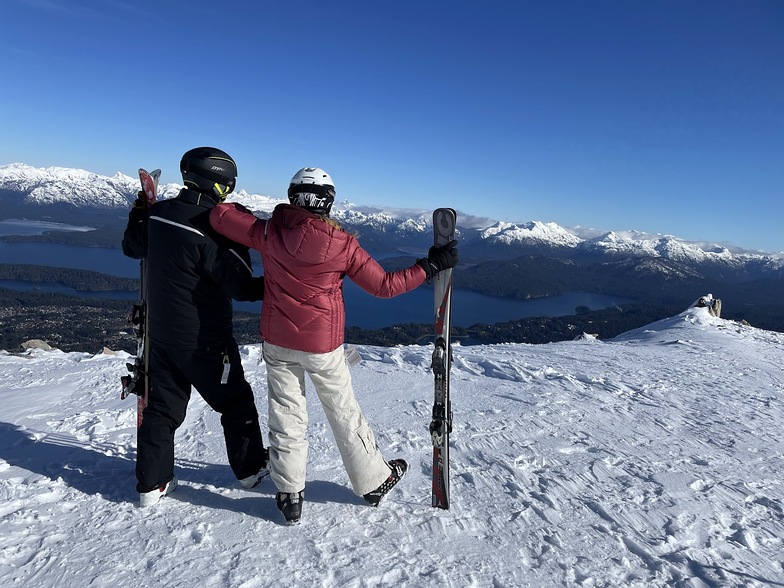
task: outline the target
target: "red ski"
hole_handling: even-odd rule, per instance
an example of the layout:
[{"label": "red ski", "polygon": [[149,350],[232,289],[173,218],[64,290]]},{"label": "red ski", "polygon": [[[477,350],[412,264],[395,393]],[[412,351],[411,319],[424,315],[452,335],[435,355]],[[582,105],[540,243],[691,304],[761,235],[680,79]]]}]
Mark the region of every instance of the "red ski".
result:
[{"label": "red ski", "polygon": [[[140,294],[138,302],[133,305],[128,315],[128,322],[132,324],[137,338],[137,352],[134,362],[126,364],[129,374],[121,378],[122,384],[122,391],[121,398],[124,399],[131,394],[137,394],[137,427],[141,426],[144,410],[147,405],[150,385],[148,376],[149,356],[147,313],[147,301],[146,258],[140,261]],[[139,169],[139,175],[148,213],[150,208],[156,202],[158,181],[161,173],[160,168],[148,173],[145,169]]]}]

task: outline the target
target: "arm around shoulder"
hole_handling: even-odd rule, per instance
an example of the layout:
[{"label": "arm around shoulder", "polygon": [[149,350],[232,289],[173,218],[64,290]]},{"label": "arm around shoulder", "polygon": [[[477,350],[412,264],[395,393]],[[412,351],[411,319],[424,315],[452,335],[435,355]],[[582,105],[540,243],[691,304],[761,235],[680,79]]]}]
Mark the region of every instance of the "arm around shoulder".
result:
[{"label": "arm around shoulder", "polygon": [[215,206],[210,213],[210,224],[215,231],[238,243],[251,247],[258,248],[256,235],[262,234],[265,221],[256,217],[243,206],[235,203],[223,203]]}]

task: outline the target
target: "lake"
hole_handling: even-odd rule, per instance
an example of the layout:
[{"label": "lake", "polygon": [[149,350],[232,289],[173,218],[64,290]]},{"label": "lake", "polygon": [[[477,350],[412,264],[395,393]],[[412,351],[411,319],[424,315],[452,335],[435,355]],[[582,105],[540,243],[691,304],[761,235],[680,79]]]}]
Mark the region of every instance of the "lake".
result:
[{"label": "lake", "polygon": [[[461,327],[469,327],[478,323],[491,324],[535,316],[562,316],[574,314],[576,307],[583,306],[596,310],[630,302],[627,298],[581,292],[570,292],[557,296],[532,300],[516,300],[491,297],[464,290],[454,290],[453,295],[453,325]],[[119,249],[81,247],[43,243],[11,243],[0,241],[0,263],[30,264],[90,270],[125,277],[139,277],[139,261],[125,257]],[[344,283],[344,296],[346,303],[347,325],[370,329],[380,328],[402,323],[427,323],[433,320],[433,288],[423,287],[393,299],[378,299],[366,293],[348,279]],[[0,287],[22,290],[37,289],[87,296],[135,299],[137,295],[131,292],[83,293],[59,285],[0,280]],[[260,303],[235,303],[235,308],[252,312],[260,312]],[[1,221],[0,234],[20,234],[7,232],[16,229]]]}]

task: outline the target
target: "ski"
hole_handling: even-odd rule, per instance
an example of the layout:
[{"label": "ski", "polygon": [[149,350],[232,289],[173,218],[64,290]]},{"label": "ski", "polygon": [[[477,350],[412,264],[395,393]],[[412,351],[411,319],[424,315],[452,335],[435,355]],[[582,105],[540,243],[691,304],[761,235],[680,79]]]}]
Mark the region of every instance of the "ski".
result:
[{"label": "ski", "polygon": [[[431,367],[434,375],[434,402],[429,430],[433,445],[432,500],[432,507],[449,509],[450,503],[449,470],[449,435],[452,429],[452,415],[449,377],[452,359],[450,339],[452,282],[452,270],[448,269],[438,273],[434,280],[434,348]],[[455,239],[456,229],[456,212],[449,208],[439,208],[433,212],[434,242],[436,246],[444,245]]]},{"label": "ski", "polygon": [[[122,387],[121,399],[125,399],[131,394],[137,395],[137,428],[141,426],[144,410],[147,405],[149,392],[149,380],[147,376],[149,364],[149,347],[148,343],[146,259],[142,258],[140,262],[140,291],[139,300],[131,308],[127,317],[128,322],[132,325],[137,339],[137,352],[133,363],[126,364],[129,374],[121,377]],[[148,173],[145,169],[139,169],[139,175],[148,213],[150,208],[156,202],[158,181],[161,173],[160,168]]]}]

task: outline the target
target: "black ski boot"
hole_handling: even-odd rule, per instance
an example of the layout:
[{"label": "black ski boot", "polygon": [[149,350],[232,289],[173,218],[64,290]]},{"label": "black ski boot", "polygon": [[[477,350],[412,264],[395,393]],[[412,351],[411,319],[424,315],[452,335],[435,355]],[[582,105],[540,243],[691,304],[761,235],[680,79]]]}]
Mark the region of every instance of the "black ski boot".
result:
[{"label": "black ski boot", "polygon": [[276,503],[278,508],[283,514],[287,523],[291,525],[299,523],[302,509],[302,504],[304,497],[304,490],[297,493],[284,493],[278,492],[276,495]]},{"label": "black ski boot", "polygon": [[402,459],[396,459],[388,462],[391,472],[388,478],[375,490],[362,496],[371,506],[377,506],[383,497],[400,481],[407,471],[407,463]]}]

